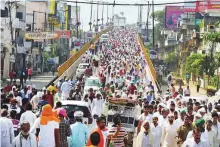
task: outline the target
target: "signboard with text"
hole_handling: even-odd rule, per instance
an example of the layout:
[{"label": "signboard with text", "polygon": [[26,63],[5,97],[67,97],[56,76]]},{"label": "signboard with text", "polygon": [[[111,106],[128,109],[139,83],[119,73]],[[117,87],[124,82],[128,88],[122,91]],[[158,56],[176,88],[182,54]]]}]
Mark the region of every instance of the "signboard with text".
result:
[{"label": "signboard with text", "polygon": [[65,38],[69,39],[71,36],[71,32],[69,31],[57,31],[55,32],[30,32],[25,34],[25,38],[28,39],[38,40],[42,40],[46,39],[46,40],[50,39]]},{"label": "signboard with text", "polygon": [[166,6],[165,13],[165,27],[171,29],[175,29],[177,28],[177,24],[180,24],[178,23],[182,20],[184,12],[184,7],[180,6]]}]

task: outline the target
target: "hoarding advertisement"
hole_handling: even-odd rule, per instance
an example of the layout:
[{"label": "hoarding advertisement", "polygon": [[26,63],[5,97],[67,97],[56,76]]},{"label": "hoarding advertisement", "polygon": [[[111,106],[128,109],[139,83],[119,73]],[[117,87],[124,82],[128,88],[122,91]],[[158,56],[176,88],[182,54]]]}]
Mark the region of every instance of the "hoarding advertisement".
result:
[{"label": "hoarding advertisement", "polygon": [[182,6],[166,6],[165,19],[165,27],[171,29],[176,29],[177,27],[177,23],[178,25],[181,20],[182,20],[184,12],[184,7]]},{"label": "hoarding advertisement", "polygon": [[71,32],[69,31],[58,31],[54,32],[30,32],[25,34],[25,38],[27,39],[38,40],[48,39],[46,40],[50,39],[65,38],[69,39],[71,36]]},{"label": "hoarding advertisement", "polygon": [[55,14],[55,0],[48,0],[48,4],[49,14]]},{"label": "hoarding advertisement", "polygon": [[196,12],[200,12],[200,13],[204,14],[208,7],[208,1],[200,2],[197,1],[196,4]]},{"label": "hoarding advertisement", "polygon": [[208,0],[208,9],[220,9],[220,0]]},{"label": "hoarding advertisement", "polygon": [[55,39],[59,37],[57,33],[55,32],[35,32],[31,33],[26,33],[25,36],[26,39],[40,40],[47,39]]},{"label": "hoarding advertisement", "polygon": [[[184,3],[184,12],[195,12],[196,10],[196,3]],[[183,2],[189,2],[192,0],[186,0]]]}]

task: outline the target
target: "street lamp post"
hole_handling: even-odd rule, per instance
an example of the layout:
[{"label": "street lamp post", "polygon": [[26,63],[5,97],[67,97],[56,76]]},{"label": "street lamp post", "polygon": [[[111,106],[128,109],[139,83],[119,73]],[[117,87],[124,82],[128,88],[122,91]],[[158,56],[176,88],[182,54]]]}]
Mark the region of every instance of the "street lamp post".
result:
[{"label": "street lamp post", "polygon": [[77,0],[76,1],[76,19],[77,25],[76,23],[77,27],[76,25],[77,29],[77,40],[79,36],[79,30],[78,26],[79,28],[78,24],[79,26],[78,21],[78,15],[77,4]]}]

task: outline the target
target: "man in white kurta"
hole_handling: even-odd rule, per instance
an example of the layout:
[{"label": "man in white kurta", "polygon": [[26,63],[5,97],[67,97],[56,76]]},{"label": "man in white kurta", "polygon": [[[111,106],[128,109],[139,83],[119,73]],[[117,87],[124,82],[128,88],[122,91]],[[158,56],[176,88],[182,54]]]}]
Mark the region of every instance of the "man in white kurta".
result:
[{"label": "man in white kurta", "polygon": [[162,141],[163,147],[177,147],[176,139],[177,133],[177,129],[178,129],[176,124],[174,122],[174,116],[173,114],[169,114],[168,117],[168,123],[165,124],[163,130]]},{"label": "man in white kurta", "polygon": [[152,133],[154,137],[156,140],[154,143],[154,147],[160,147],[162,135],[162,128],[158,123],[158,116],[157,115],[153,115],[153,122],[151,127]]},{"label": "man in white kurta", "polygon": [[212,122],[213,121],[209,120],[206,122],[206,126],[204,134],[205,136],[205,140],[210,146],[211,147],[215,147],[215,142],[217,133],[212,129]]},{"label": "man in white kurta", "polygon": [[12,142],[14,138],[14,134],[12,121],[8,118],[7,119],[8,111],[6,109],[2,109],[1,112],[0,124],[1,130],[1,147],[12,147]]},{"label": "man in white kurta", "polygon": [[91,106],[92,114],[93,116],[96,115],[99,117],[100,117],[104,110],[103,109],[104,100],[102,99],[101,98],[101,94],[96,94],[96,98],[94,99],[93,100]]},{"label": "man in white kurta", "polygon": [[62,91],[61,96],[62,101],[63,100],[66,100],[69,96],[70,85],[69,84],[67,78],[66,81],[62,83],[61,88],[61,93]]},{"label": "man in white kurta", "polygon": [[210,146],[207,142],[202,140],[201,138],[200,140],[201,134],[201,133],[200,129],[196,129],[196,127],[193,131],[193,137],[191,138],[187,138],[185,142],[183,143],[182,147],[210,147]]}]

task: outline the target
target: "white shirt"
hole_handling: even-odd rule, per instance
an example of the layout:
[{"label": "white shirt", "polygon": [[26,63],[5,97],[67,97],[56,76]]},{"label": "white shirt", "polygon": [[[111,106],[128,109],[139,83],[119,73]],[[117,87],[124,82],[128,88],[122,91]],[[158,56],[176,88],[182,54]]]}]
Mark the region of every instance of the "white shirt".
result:
[{"label": "white shirt", "polygon": [[150,114],[149,113],[146,117],[144,113],[142,113],[139,118],[139,121],[140,119],[143,123],[145,120],[150,120],[148,121],[152,122],[152,115]]},{"label": "white shirt", "polygon": [[50,121],[45,125],[41,125],[40,122],[40,116],[39,119],[36,120],[36,128],[40,128],[39,137],[39,141],[38,143],[39,147],[55,147],[55,129],[59,129],[59,123],[54,121]]},{"label": "white shirt", "polygon": [[154,147],[160,147],[160,144],[162,136],[162,127],[158,124],[155,128],[155,126],[153,123],[151,126],[152,133],[156,141],[154,143]]},{"label": "white shirt", "polygon": [[14,139],[14,134],[12,121],[9,119],[5,117],[1,117],[0,120],[0,124],[1,130],[0,128],[1,134],[1,147],[11,147],[13,139]]},{"label": "white shirt", "polygon": [[65,93],[69,93],[70,87],[68,82],[66,81],[62,83],[61,88],[62,94],[64,92]]},{"label": "white shirt", "polygon": [[18,101],[19,105],[22,105],[22,98],[20,96],[16,96],[15,99]]},{"label": "white shirt", "polygon": [[106,146],[106,139],[108,135],[108,130],[104,131],[101,131],[103,136],[104,142],[104,147]]},{"label": "white shirt", "polygon": [[36,116],[32,111],[28,110],[22,114],[20,118],[20,124],[21,124],[26,121],[28,121],[29,122],[31,127],[32,127],[37,118]]},{"label": "white shirt", "polygon": [[171,126],[169,123],[167,123],[164,125],[163,134],[163,144],[164,146],[177,147],[176,139],[177,133],[177,129],[178,129],[176,125],[175,124],[174,122]]},{"label": "white shirt", "polygon": [[29,134],[29,135],[27,139],[26,139],[21,135],[20,134],[15,138],[14,138],[13,142],[12,147],[37,147],[37,143],[36,136],[34,134],[30,133]]},{"label": "white shirt", "polygon": [[142,147],[150,147],[151,145],[150,144],[149,135],[146,135],[144,132],[142,143]]},{"label": "white shirt", "polygon": [[104,100],[103,99],[99,99],[99,101],[97,98],[93,99],[91,106],[92,114],[92,115],[96,115],[95,114],[99,116],[100,117],[103,112],[103,108]]},{"label": "white shirt", "polygon": [[215,143],[217,133],[213,130],[208,131],[207,128],[204,133],[206,137],[205,139],[207,139],[203,141],[205,141],[211,146],[209,147],[214,147],[214,143],[215,145],[214,141]]},{"label": "white shirt", "polygon": [[194,138],[188,138],[188,140],[187,138],[185,142],[184,142],[182,147],[210,147],[207,142],[202,141],[202,140],[197,144],[194,140]]},{"label": "white shirt", "polygon": [[37,95],[34,95],[31,100],[30,102],[32,105],[34,110],[38,109],[38,104],[40,99],[39,98]]},{"label": "white shirt", "polygon": [[179,118],[173,122],[177,125],[178,128],[184,124],[184,121],[180,118]]}]

